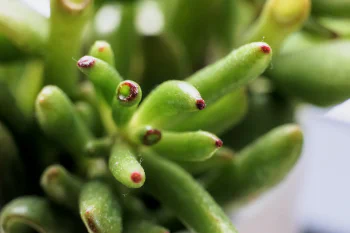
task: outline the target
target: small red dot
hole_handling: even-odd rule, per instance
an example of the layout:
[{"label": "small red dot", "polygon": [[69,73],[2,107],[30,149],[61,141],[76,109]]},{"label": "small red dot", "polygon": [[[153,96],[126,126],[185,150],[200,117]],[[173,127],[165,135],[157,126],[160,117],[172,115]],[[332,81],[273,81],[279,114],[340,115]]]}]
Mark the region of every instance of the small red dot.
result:
[{"label": "small red dot", "polygon": [[217,139],[215,143],[216,147],[218,147],[219,148],[223,146],[223,141],[219,139],[218,140]]},{"label": "small red dot", "polygon": [[138,183],[142,181],[142,176],[139,172],[135,172],[131,174],[131,178],[134,183]]},{"label": "small red dot", "polygon": [[99,52],[103,52],[105,48],[105,46],[100,46],[98,49]]},{"label": "small red dot", "polygon": [[271,48],[267,45],[261,45],[260,47],[263,52],[267,54],[269,54],[271,52]]},{"label": "small red dot", "polygon": [[199,110],[201,110],[205,108],[206,106],[205,101],[203,99],[199,99],[196,101],[196,105]]}]

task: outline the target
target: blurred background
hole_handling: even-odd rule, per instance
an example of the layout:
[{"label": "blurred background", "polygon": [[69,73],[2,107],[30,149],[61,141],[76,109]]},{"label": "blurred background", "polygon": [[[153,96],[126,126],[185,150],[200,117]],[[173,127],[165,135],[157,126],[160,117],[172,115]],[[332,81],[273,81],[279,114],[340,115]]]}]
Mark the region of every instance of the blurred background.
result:
[{"label": "blurred background", "polygon": [[[346,102],[332,109],[322,109],[307,105],[299,107],[297,120],[304,130],[305,140],[302,158],[299,163],[285,181],[274,189],[244,208],[237,215],[231,216],[239,231],[243,233],[256,233],[260,232],[277,233],[350,233],[350,171],[349,167],[350,161],[349,151],[350,133],[350,102]],[[45,16],[49,16],[49,0],[23,0]]]},{"label": "blurred background", "polygon": [[[349,179],[350,172],[348,166],[350,161],[348,149],[348,145],[350,137],[349,125],[347,122],[350,110],[350,102],[348,101],[332,109],[322,109],[311,106],[304,106],[299,109],[297,119],[304,131],[305,141],[302,158],[287,179],[273,190],[249,206],[241,210],[240,214],[236,216],[237,226],[242,232],[257,233],[263,229],[270,233],[293,233],[297,232],[310,233],[346,233],[350,232],[350,203],[348,199],[350,194]],[[253,222],[257,224],[250,224]]]}]

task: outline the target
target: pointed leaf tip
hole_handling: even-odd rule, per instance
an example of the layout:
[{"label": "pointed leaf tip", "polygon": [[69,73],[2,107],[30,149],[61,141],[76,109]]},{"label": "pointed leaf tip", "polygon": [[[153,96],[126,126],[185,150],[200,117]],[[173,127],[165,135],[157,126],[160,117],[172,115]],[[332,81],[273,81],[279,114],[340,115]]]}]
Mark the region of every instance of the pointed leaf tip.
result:
[{"label": "pointed leaf tip", "polygon": [[217,148],[221,148],[223,145],[223,141],[219,139],[218,138],[215,142],[215,144]]},{"label": "pointed leaf tip", "polygon": [[269,54],[271,51],[271,47],[266,44],[262,44],[261,46],[260,44],[260,47],[263,53]]},{"label": "pointed leaf tip", "polygon": [[196,105],[199,110],[203,110],[206,106],[206,104],[204,100],[203,99],[199,99],[196,101]]}]

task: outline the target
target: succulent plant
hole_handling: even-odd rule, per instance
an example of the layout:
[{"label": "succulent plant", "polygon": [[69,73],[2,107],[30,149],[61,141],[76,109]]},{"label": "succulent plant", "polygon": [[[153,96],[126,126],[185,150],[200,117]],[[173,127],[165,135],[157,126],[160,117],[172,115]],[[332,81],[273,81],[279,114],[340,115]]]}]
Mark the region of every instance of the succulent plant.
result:
[{"label": "succulent plant", "polygon": [[282,181],[296,164],[302,151],[303,137],[301,129],[292,121],[296,108],[303,102],[324,106],[340,103],[350,97],[348,67],[350,47],[347,31],[341,25],[346,25],[350,1],[322,0],[302,0],[167,0],[110,1],[96,0],[50,0],[50,17],[46,18],[18,0],[0,0],[0,208],[0,232],[17,233],[34,231],[44,233],[77,232],[104,233],[165,233],[169,232],[228,233],[237,232],[224,210],[233,211],[256,198]]}]

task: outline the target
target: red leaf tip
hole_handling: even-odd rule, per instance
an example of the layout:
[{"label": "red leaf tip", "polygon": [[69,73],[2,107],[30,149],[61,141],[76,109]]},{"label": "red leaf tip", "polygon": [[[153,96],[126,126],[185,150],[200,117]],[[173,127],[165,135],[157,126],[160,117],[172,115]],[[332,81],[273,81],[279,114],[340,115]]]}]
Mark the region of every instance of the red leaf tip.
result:
[{"label": "red leaf tip", "polygon": [[85,56],[81,58],[77,63],[78,67],[83,68],[88,68],[92,67],[95,63],[95,58],[91,56]]},{"label": "red leaf tip", "polygon": [[199,99],[196,101],[196,105],[199,110],[203,110],[206,106],[205,101],[203,99]]},{"label": "red leaf tip", "polygon": [[48,171],[47,176],[47,181],[50,182],[54,181],[58,176],[60,172],[58,168],[57,167],[53,167]]},{"label": "red leaf tip", "polygon": [[94,218],[91,212],[90,213],[90,209],[87,209],[85,213],[85,217],[87,225],[91,232],[98,233],[99,233],[98,227],[95,222]]},{"label": "red leaf tip", "polygon": [[101,52],[103,52],[105,48],[105,47],[106,46],[102,45],[98,47],[98,51]]},{"label": "red leaf tip", "polygon": [[268,54],[271,52],[271,47],[265,44],[261,45],[260,47],[263,53]]},{"label": "red leaf tip", "polygon": [[143,138],[143,143],[146,145],[152,145],[156,143],[160,140],[162,135],[161,136],[161,131],[160,131],[156,129],[150,129],[148,130],[147,130]]},{"label": "red leaf tip", "polygon": [[108,43],[107,43],[104,41],[96,41],[94,47],[95,45],[98,51],[99,52],[103,52],[108,45],[109,47]]},{"label": "red leaf tip", "polygon": [[216,147],[219,148],[223,146],[223,141],[219,139],[218,138],[215,142]]},{"label": "red leaf tip", "polygon": [[[125,102],[129,102],[135,99],[139,93],[138,87],[134,84],[133,83],[128,81],[124,81],[119,87],[118,90],[117,97],[120,101]],[[125,88],[125,87],[129,87],[128,88],[127,90],[121,90]]]},{"label": "red leaf tip", "polygon": [[131,175],[131,180],[135,183],[140,183],[142,180],[142,175],[138,172],[133,172]]}]

